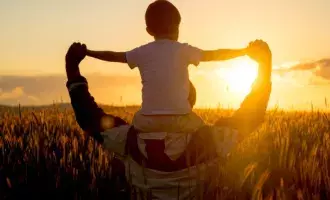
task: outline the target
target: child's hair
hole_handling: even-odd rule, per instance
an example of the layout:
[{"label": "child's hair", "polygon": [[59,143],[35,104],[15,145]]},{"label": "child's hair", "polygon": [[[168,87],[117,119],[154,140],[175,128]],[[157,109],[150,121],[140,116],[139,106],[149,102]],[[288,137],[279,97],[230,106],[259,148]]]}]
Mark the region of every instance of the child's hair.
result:
[{"label": "child's hair", "polygon": [[156,0],[155,2],[151,3],[148,7],[146,11],[145,16],[146,25],[149,31],[155,36],[162,36],[172,34],[177,32],[181,21],[181,17],[179,12],[178,10],[173,4],[166,0]]}]

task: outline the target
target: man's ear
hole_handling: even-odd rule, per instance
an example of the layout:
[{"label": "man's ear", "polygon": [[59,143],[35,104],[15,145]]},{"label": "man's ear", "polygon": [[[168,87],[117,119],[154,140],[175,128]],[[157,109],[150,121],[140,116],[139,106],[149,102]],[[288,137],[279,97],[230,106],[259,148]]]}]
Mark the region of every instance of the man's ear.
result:
[{"label": "man's ear", "polygon": [[148,28],[150,27],[146,27],[146,31],[147,31],[149,35],[154,36],[154,33]]}]

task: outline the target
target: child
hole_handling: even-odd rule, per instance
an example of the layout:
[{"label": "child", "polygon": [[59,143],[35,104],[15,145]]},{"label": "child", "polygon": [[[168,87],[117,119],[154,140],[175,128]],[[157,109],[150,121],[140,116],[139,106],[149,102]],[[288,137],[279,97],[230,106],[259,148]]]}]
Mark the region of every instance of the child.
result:
[{"label": "child", "polygon": [[146,30],[154,39],[154,41],[127,52],[97,51],[87,50],[87,56],[93,57],[105,61],[114,62],[127,63],[131,69],[138,67],[140,72],[143,86],[142,91],[142,107],[135,115],[133,119],[133,126],[142,132],[178,132],[182,133],[185,132],[192,133],[205,124],[203,120],[192,111],[193,103],[189,102],[189,99],[195,99],[189,96],[191,89],[191,84],[189,80],[188,65],[192,64],[198,66],[200,62],[227,60],[246,55],[246,48],[240,49],[235,49],[203,50],[187,44],[178,42],[179,30],[181,19],[178,9],[171,3],[165,0],[157,0],[149,5],[145,14]]}]

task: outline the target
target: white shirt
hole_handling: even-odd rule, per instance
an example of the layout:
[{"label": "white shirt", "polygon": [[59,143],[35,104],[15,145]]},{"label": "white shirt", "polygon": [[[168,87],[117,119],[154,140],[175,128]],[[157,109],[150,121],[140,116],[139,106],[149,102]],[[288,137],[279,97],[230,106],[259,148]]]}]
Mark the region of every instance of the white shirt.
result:
[{"label": "white shirt", "polygon": [[188,66],[191,64],[198,66],[202,56],[202,50],[187,44],[165,39],[163,40],[157,40],[136,48],[126,53],[127,62],[131,69],[138,67],[142,81],[142,104],[141,113],[145,115],[161,115],[165,114],[176,115],[191,113],[191,107],[188,101],[189,92],[190,90]]}]

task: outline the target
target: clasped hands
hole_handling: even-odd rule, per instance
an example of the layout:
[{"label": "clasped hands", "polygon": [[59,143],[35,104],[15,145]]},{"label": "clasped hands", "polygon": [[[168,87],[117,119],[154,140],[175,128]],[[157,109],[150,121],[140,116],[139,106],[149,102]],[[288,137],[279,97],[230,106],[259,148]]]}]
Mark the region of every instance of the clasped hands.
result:
[{"label": "clasped hands", "polygon": [[271,62],[271,57],[272,57],[270,49],[267,43],[261,40],[256,40],[251,42],[250,42],[248,46],[245,49],[246,56],[247,55],[252,59],[259,63],[260,64],[271,64],[268,62]]}]

